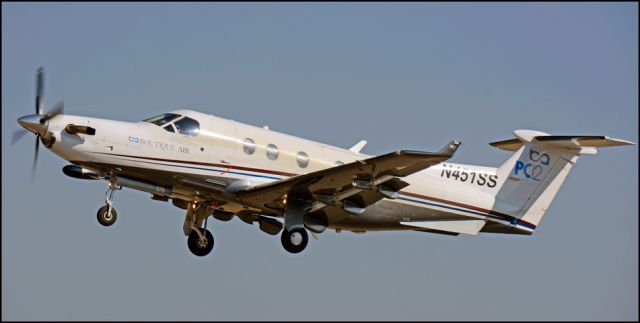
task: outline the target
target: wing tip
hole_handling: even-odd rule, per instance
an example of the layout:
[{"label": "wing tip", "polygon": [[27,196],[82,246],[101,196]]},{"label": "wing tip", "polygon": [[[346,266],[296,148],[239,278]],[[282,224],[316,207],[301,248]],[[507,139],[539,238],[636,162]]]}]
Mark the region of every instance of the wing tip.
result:
[{"label": "wing tip", "polygon": [[617,143],[621,146],[626,145],[636,145],[636,143],[628,140],[619,139],[617,138],[608,138],[608,137],[606,138]]},{"label": "wing tip", "polygon": [[461,144],[462,143],[458,140],[452,140],[439,151],[438,154],[446,155],[448,156],[452,156],[457,150]]},{"label": "wing tip", "polygon": [[427,155],[431,156],[436,155],[442,155],[450,157],[456,152],[458,148],[461,144],[461,142],[457,140],[452,140],[442,148],[442,149],[435,153],[415,150],[404,150],[398,149],[393,153],[396,155],[410,154],[423,155]]}]

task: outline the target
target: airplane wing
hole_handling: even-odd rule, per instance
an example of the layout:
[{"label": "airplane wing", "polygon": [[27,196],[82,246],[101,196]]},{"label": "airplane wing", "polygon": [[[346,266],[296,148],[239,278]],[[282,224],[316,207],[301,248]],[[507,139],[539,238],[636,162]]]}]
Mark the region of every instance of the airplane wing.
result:
[{"label": "airplane wing", "polygon": [[366,207],[385,197],[392,198],[397,196],[398,191],[409,184],[397,178],[410,175],[446,160],[453,156],[459,145],[460,141],[452,141],[442,149],[435,153],[407,150],[400,150],[387,154],[285,179],[239,190],[234,195],[241,202],[260,209],[283,209],[287,198],[295,197],[313,203],[307,212],[314,212],[328,205],[336,206],[339,202],[347,212],[357,214],[363,212]]}]

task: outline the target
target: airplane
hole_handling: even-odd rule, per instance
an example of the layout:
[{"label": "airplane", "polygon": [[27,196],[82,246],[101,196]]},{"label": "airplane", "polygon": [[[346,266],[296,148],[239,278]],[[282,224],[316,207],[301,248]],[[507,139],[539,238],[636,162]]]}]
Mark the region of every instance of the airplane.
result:
[{"label": "airplane", "polygon": [[106,180],[105,204],[97,211],[97,221],[104,226],[113,226],[118,215],[113,204],[114,193],[124,187],[149,193],[151,199],[169,202],[186,211],[182,229],[189,249],[194,255],[202,257],[213,251],[214,237],[207,227],[208,216],[226,222],[236,217],[249,224],[257,223],[261,231],[271,235],[280,235],[282,246],[290,253],[301,253],[308,244],[308,230],[314,237],[328,229],[353,232],[410,230],[448,235],[491,233],[526,235],[533,234],[569,172],[580,156],[597,154],[597,148],[636,144],[629,141],[602,136],[584,135],[554,135],[532,130],[515,130],[513,139],[489,143],[494,147],[514,153],[503,164],[493,167],[459,164],[448,162],[462,143],[454,139],[435,152],[399,150],[373,157],[360,152],[367,142],[363,140],[347,150],[252,125],[182,108],[140,121],[127,122],[64,114],[64,104],[58,104],[47,113],[43,111],[44,70],[40,67],[36,76],[36,113],[19,118],[16,122],[25,129],[13,133],[12,144],[29,132],[36,135],[32,175],[35,170],[40,142],[53,153],[71,163],[61,170],[70,177],[86,180]]}]

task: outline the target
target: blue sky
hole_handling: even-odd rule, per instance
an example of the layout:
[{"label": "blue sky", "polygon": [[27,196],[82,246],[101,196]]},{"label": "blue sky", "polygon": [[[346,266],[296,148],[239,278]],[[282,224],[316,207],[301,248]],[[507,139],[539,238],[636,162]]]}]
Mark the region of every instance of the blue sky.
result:
[{"label": "blue sky", "polygon": [[31,135],[11,147],[10,134],[19,127],[14,120],[33,111],[36,68],[46,67],[45,109],[64,99],[66,113],[130,121],[136,121],[174,109],[189,108],[346,148],[365,138],[369,143],[362,152],[376,156],[400,148],[434,151],[453,138],[463,143],[451,162],[496,166],[510,156],[487,143],[512,137],[513,129],[532,129],[555,134],[605,135],[638,142],[638,3],[186,3],[2,3],[2,319],[7,320],[110,320],[133,319],[217,320],[378,320],[638,320],[638,146],[604,149],[597,155],[580,158],[533,236],[482,235],[450,237],[416,232],[354,233],[326,231],[298,256],[284,252],[278,239],[238,220],[208,223],[217,240],[212,254],[202,259],[190,255],[182,231],[183,211],[133,190],[117,192],[118,224],[109,228],[100,227],[94,214],[104,201],[105,182],[72,180],[60,171],[67,163],[42,148],[35,183],[29,183],[33,145]]}]

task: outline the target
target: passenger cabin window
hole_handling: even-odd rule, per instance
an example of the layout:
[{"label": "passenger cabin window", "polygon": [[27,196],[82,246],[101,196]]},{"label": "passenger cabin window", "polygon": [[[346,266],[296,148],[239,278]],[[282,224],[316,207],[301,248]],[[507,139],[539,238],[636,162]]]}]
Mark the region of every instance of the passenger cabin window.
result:
[{"label": "passenger cabin window", "polygon": [[171,113],[167,113],[160,115],[143,120],[143,121],[155,124],[159,126],[162,126],[166,124],[179,117],[180,117],[180,115]]},{"label": "passenger cabin window", "polygon": [[301,151],[297,153],[297,162],[298,166],[302,168],[306,168],[308,166],[309,162],[309,158],[307,154],[305,152]]},{"label": "passenger cabin window", "polygon": [[336,167],[337,166],[344,165],[344,162],[338,160],[338,161],[335,162]]},{"label": "passenger cabin window", "polygon": [[188,117],[185,117],[175,122],[174,123],[174,124],[178,133],[189,136],[195,136],[199,133],[200,129],[199,122],[193,119]]},{"label": "passenger cabin window", "polygon": [[248,138],[245,138],[243,142],[243,150],[245,154],[252,155],[255,151],[255,143],[252,139]]},{"label": "passenger cabin window", "polygon": [[279,151],[277,147],[273,144],[269,144],[267,147],[267,155],[268,159],[272,160],[276,160],[278,157]]}]

